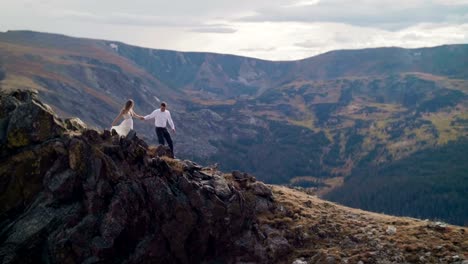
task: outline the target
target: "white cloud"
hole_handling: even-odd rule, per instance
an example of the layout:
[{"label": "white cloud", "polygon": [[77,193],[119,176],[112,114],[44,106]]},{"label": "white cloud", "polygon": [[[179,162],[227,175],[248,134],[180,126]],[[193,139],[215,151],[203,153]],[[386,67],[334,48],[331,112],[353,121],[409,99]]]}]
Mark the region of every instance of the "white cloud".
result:
[{"label": "white cloud", "polygon": [[101,14],[71,10],[67,10],[55,9],[48,12],[49,17],[60,19],[80,21],[84,23],[112,24],[117,25],[137,26],[158,27],[168,26],[171,27],[187,27],[200,24],[200,23],[196,18],[190,17],[183,17],[171,16],[173,17],[150,15],[142,15],[120,12],[116,12]]},{"label": "white cloud", "polygon": [[284,5],[284,7],[292,7],[309,6],[319,4],[320,0],[301,0],[299,1],[298,1]]},{"label": "white cloud", "polygon": [[268,52],[276,50],[276,47],[253,47],[249,48],[243,48],[239,49],[239,51],[246,52]]},{"label": "white cloud", "polygon": [[299,6],[288,8],[283,8],[276,6],[270,6],[261,8],[256,10],[256,14],[241,18],[240,21],[255,22],[300,22],[309,23],[326,22],[343,23],[363,27],[380,28],[390,30],[398,30],[419,23],[441,23],[449,21],[453,23],[463,23],[467,22],[468,8],[468,4],[449,2],[441,3],[415,0],[401,1],[382,1],[356,0],[352,2],[341,0],[318,1],[315,5]]},{"label": "white cloud", "polygon": [[304,58],[335,49],[350,49],[385,46],[400,46],[409,48],[454,43],[468,43],[468,0],[357,0],[353,1],[335,0],[202,0],[198,1],[180,0],[112,0],[97,1],[93,0],[0,0],[0,30],[23,29],[60,33],[75,36],[114,40],[118,40],[131,44],[155,48],[189,51],[206,51],[237,54],[275,60],[296,59]]},{"label": "white cloud", "polygon": [[438,4],[449,5],[468,5],[468,0],[437,0],[434,2],[440,3]]},{"label": "white cloud", "polygon": [[233,33],[237,32],[237,30],[231,27],[224,25],[206,25],[204,26],[200,26],[193,28],[192,28],[188,30],[192,32],[207,33],[222,33],[224,34],[229,33]]}]

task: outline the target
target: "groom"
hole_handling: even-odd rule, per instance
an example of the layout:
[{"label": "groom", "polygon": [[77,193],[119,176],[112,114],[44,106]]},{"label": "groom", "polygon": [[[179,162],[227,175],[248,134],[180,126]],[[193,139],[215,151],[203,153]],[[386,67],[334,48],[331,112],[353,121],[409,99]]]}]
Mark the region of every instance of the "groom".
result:
[{"label": "groom", "polygon": [[155,120],[155,128],[159,143],[159,144],[164,145],[166,140],[173,154],[174,154],[173,147],[173,143],[170,135],[166,127],[167,121],[175,134],[175,129],[173,121],[170,112],[166,108],[166,103],[162,102],[159,109],[154,110],[151,114],[140,118],[142,120],[148,120],[154,118]]}]

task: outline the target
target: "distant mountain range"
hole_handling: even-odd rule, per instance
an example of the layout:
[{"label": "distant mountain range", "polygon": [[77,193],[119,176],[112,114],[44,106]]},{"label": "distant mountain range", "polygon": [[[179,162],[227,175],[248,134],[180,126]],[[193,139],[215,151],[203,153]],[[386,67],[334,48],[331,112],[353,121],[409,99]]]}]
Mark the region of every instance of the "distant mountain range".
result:
[{"label": "distant mountain range", "polygon": [[[241,169],[252,173],[265,182],[301,186],[333,200],[382,212],[444,219],[459,224],[468,224],[467,200],[468,182],[466,171],[468,148],[453,148],[467,144],[468,130],[468,45],[451,45],[418,49],[384,48],[334,51],[298,61],[269,61],[222,54],[160,50],[137,47],[114,41],[84,39],[27,31],[11,31],[0,34],[0,89],[37,89],[42,100],[49,104],[62,116],[76,116],[95,127],[108,128],[127,98],[135,99],[137,113],[146,114],[158,106],[161,100],[167,101],[178,130],[175,140],[177,156],[208,164],[219,163],[223,170]],[[150,142],[157,143],[152,124],[136,121],[135,129]],[[440,173],[433,175],[433,169],[425,169],[427,159]],[[429,201],[441,206],[420,206]],[[444,153],[452,153],[458,157],[451,163],[452,156]],[[441,159],[428,159],[434,155]]]}]

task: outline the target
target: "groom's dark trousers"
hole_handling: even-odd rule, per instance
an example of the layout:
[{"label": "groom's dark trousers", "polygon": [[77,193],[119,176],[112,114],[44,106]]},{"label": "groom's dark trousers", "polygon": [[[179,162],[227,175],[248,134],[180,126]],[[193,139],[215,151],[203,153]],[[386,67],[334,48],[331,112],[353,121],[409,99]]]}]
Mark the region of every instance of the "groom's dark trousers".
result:
[{"label": "groom's dark trousers", "polygon": [[166,140],[172,152],[173,153],[174,153],[173,148],[173,143],[170,135],[166,127],[156,127],[156,133],[158,138],[159,144],[164,145]]}]

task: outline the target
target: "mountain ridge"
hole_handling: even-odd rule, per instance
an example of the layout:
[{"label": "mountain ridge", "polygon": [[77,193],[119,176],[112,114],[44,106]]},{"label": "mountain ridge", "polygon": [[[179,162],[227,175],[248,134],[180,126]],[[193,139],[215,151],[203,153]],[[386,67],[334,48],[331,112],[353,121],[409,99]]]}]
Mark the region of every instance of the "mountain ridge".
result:
[{"label": "mountain ridge", "polygon": [[0,92],[0,190],[0,260],[4,263],[200,263],[236,263],[243,262],[266,263],[418,263],[462,263],[467,259],[468,243],[466,228],[443,223],[383,215],[344,207],[283,186],[265,185],[251,175],[237,171],[225,175],[213,166],[204,167],[187,160],[177,160],[167,157],[167,148],[149,146],[132,132],[124,138],[107,131],[90,130],[78,119],[61,119],[31,91],[15,91],[7,94]]},{"label": "mountain ridge", "polygon": [[439,45],[422,47],[412,48],[406,48],[399,46],[384,46],[378,47],[343,49],[339,49],[327,51],[319,54],[299,59],[285,60],[271,60],[247,56],[228,53],[207,52],[203,51],[187,51],[155,48],[145,47],[140,45],[132,44],[128,44],[123,41],[117,40],[113,40],[97,38],[92,38],[75,36],[71,36],[66,34],[60,33],[52,33],[43,31],[27,30],[7,30],[0,33],[1,34],[29,34],[48,35],[52,37],[59,37],[79,39],[93,41],[98,41],[109,42],[126,45],[138,48],[150,49],[154,50],[165,51],[177,52],[181,53],[206,54],[238,57],[248,59],[253,59],[261,61],[274,62],[294,62],[307,60],[318,56],[327,55],[338,52],[368,51],[377,50],[393,49],[400,50],[413,51],[428,50],[436,48],[453,47],[462,47],[468,44],[468,43],[443,44]]},{"label": "mountain ridge", "polygon": [[[3,90],[32,89],[40,91],[39,97],[63,117],[77,116],[95,128],[108,128],[125,101],[130,98],[135,100],[137,113],[146,115],[158,107],[160,100],[168,101],[177,129],[175,155],[206,164],[220,163],[221,169],[228,171],[238,169],[249,172],[269,183],[307,186],[323,195],[342,185],[350,191],[362,191],[363,197],[368,190],[356,190],[348,180],[360,176],[356,173],[372,167],[378,167],[408,158],[417,151],[431,151],[468,135],[468,85],[466,64],[468,45],[459,45],[426,49],[420,54],[411,51],[395,49],[354,51],[346,51],[344,57],[335,53],[322,55],[317,59],[284,64],[232,56],[200,53],[194,54],[172,51],[161,51],[105,41],[82,40],[63,36],[58,39],[41,33],[32,33],[38,39],[25,35],[16,43],[3,41],[7,36],[0,33],[0,85]],[[157,142],[151,123],[135,122],[135,131],[148,142]],[[449,216],[435,208],[436,212],[427,212],[427,217],[437,215],[448,221]],[[422,168],[417,177],[423,180],[429,179]],[[439,196],[439,202],[448,204],[449,196]],[[457,223],[464,224],[463,216],[457,216]],[[412,194],[422,193],[418,184]],[[430,193],[425,192],[425,199],[431,199]],[[392,188],[392,193],[398,193],[398,189]],[[344,204],[353,204],[348,199]]]}]

